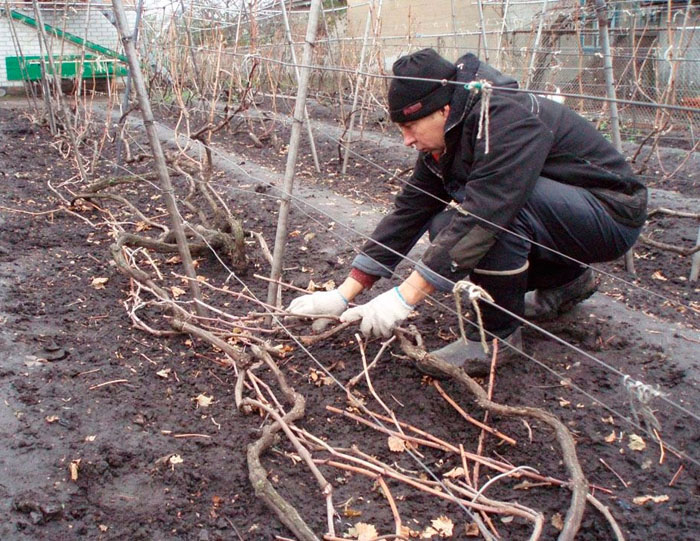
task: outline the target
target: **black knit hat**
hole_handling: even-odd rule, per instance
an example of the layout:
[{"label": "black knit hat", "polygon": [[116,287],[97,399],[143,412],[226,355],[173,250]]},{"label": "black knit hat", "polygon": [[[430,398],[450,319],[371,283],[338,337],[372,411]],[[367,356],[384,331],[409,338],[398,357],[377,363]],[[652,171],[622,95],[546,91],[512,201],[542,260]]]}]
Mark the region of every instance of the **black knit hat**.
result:
[{"label": "black knit hat", "polygon": [[411,77],[438,80],[443,82],[408,79],[392,79],[389,89],[388,98],[391,121],[400,123],[412,121],[427,116],[450,102],[454,86],[444,82],[454,78],[456,71],[455,66],[439,55],[435,50],[428,48],[402,57],[395,61],[392,68],[394,75],[401,77]]}]

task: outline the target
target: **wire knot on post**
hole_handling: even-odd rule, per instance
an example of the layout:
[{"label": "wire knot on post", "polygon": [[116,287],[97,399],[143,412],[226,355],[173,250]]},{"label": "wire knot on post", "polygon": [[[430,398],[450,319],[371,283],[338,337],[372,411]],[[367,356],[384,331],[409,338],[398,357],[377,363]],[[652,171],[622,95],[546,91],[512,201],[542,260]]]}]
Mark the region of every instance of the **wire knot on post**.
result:
[{"label": "wire knot on post", "polygon": [[475,81],[465,84],[464,88],[469,92],[475,94],[482,94],[480,106],[479,121],[477,139],[485,138],[485,149],[484,153],[488,154],[490,149],[489,128],[489,115],[490,99],[493,92],[492,85],[487,80],[483,79],[479,81]]},{"label": "wire knot on post", "polygon": [[488,354],[489,350],[483,323],[481,311],[477,301],[485,298],[488,302],[494,302],[494,299],[490,296],[488,292],[481,287],[467,280],[461,280],[455,283],[453,289],[458,317],[459,326],[462,338],[466,343],[467,339],[464,327],[460,293],[466,291],[475,312],[480,335],[481,343],[485,353]]},{"label": "wire knot on post", "polygon": [[648,404],[654,398],[666,395],[658,389],[653,387],[638,380],[634,380],[628,374],[623,377],[622,383],[628,395],[632,414],[636,423],[639,424],[639,417],[641,416],[648,431],[652,433],[652,427],[660,432],[661,426]]}]

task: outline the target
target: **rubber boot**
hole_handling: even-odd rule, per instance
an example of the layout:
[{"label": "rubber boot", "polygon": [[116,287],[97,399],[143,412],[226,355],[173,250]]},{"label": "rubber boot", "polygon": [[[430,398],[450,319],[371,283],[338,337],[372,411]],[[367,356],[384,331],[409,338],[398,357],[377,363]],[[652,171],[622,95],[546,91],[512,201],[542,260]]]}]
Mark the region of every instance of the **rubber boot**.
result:
[{"label": "rubber boot", "polygon": [[[491,364],[491,353],[485,354],[480,340],[479,329],[472,325],[467,325],[466,334],[466,342],[462,338],[440,349],[433,351],[431,355],[454,366],[463,367],[467,374],[474,376],[484,376],[489,373]],[[484,327],[487,332],[487,339],[490,344],[494,335],[500,338],[499,343],[498,365],[502,366],[518,357],[518,351],[522,351],[522,334],[519,321],[503,311],[485,302],[479,302]],[[496,304],[514,314],[522,317],[524,310],[524,298],[527,281],[527,271],[511,275],[492,275],[480,274],[476,270],[471,277],[474,283],[481,286],[493,297]],[[441,373],[420,369],[434,377],[442,377]]]},{"label": "rubber boot", "polygon": [[[438,350],[432,351],[431,355],[451,365],[464,368],[465,372],[471,376],[481,377],[489,375],[492,359],[492,346],[489,353],[485,354],[481,341],[459,339]],[[498,366],[503,366],[517,357],[522,348],[522,332],[520,326],[508,336],[498,341]],[[425,373],[439,379],[445,377],[442,372],[425,367],[420,369]],[[488,340],[489,344],[492,345],[492,340]]]},{"label": "rubber boot", "polygon": [[587,268],[582,274],[565,284],[557,287],[539,289],[529,292],[525,296],[525,318],[542,321],[553,319],[564,313],[569,311],[577,304],[588,298],[596,292],[598,287],[598,282],[592,269]]}]

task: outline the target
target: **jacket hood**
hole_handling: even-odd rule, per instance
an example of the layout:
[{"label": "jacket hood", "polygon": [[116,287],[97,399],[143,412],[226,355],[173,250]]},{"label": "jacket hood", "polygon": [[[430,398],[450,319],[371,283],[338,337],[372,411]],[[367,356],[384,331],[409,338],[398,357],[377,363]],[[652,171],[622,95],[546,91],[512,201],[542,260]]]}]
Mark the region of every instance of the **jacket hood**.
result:
[{"label": "jacket hood", "polygon": [[450,104],[450,114],[447,121],[445,132],[460,122],[478,99],[480,95],[467,91],[463,86],[473,81],[486,80],[495,86],[513,88],[518,88],[518,83],[514,78],[503,74],[489,65],[480,61],[473,53],[467,53],[458,59],[455,64],[457,69],[455,80],[459,83],[455,89]]}]

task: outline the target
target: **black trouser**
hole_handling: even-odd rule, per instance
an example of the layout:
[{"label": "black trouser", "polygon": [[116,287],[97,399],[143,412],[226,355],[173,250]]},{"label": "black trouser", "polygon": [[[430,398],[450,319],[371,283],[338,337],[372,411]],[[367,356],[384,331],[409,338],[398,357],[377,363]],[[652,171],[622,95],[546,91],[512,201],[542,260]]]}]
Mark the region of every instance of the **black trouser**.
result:
[{"label": "black trouser", "polygon": [[[510,232],[501,232],[496,243],[481,260],[471,275],[471,280],[487,290],[498,305],[522,317],[524,308],[523,298],[526,290],[556,287],[567,283],[584,273],[585,268],[565,256],[587,264],[617,259],[635,243],[641,229],[625,226],[613,220],[602,204],[587,190],[540,177],[530,197],[508,228]],[[508,336],[520,323],[500,310],[489,307],[484,302],[484,323],[487,330],[500,336]],[[457,210],[450,209],[435,216],[428,227],[431,241],[451,220]]]}]

